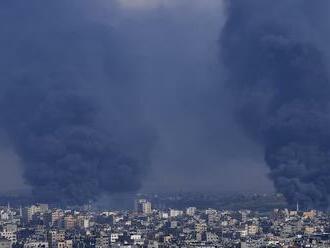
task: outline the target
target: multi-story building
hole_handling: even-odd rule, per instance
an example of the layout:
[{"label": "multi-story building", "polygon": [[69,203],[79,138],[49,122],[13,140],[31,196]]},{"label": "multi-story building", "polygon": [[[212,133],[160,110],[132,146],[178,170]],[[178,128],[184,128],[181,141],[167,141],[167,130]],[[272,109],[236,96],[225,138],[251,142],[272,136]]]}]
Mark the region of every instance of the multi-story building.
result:
[{"label": "multi-story building", "polygon": [[12,243],[11,241],[4,238],[0,238],[0,248],[10,248],[12,247]]},{"label": "multi-story building", "polygon": [[68,215],[64,217],[64,228],[67,229],[74,229],[76,224],[75,218],[71,215]]},{"label": "multi-story building", "polygon": [[145,199],[139,199],[138,201],[137,199],[136,205],[135,207],[137,212],[140,213],[147,214],[151,214],[152,212],[151,202],[150,202]]}]

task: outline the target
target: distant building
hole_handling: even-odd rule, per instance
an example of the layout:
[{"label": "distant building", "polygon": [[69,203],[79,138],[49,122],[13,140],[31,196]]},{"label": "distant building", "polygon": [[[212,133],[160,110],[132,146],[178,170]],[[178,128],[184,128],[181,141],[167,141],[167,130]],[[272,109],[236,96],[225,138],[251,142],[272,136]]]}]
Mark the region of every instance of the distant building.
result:
[{"label": "distant building", "polygon": [[312,219],[313,217],[314,219],[317,214],[315,210],[310,210],[312,211],[306,212],[303,213],[303,217],[307,219],[308,218]]},{"label": "distant building", "polygon": [[64,228],[68,230],[69,229],[74,229],[75,227],[75,220],[73,216],[71,215],[67,215],[69,216],[65,216],[64,219]]},{"label": "distant building", "polygon": [[1,237],[6,239],[10,241],[11,243],[12,244],[17,242],[17,239],[16,232],[6,230],[2,230],[4,231],[0,232],[0,235]]},{"label": "distant building", "polygon": [[23,220],[24,223],[28,223],[32,221],[34,215],[39,213],[44,214],[48,211],[48,205],[46,204],[38,204],[28,207],[24,208],[22,212],[22,216]]},{"label": "distant building", "polygon": [[58,243],[65,241],[65,233],[64,231],[51,230],[48,234],[48,239],[49,247],[53,248],[57,248],[58,247]]},{"label": "distant building", "polygon": [[57,209],[51,212],[51,224],[53,225],[57,223],[57,222],[61,220],[64,215],[63,211],[62,211],[58,209]]},{"label": "distant building", "polygon": [[17,224],[5,224],[3,227],[4,231],[12,232],[16,233],[14,232],[17,232]]},{"label": "distant building", "polygon": [[4,238],[0,238],[0,248],[11,248],[12,246],[12,242],[9,240]]},{"label": "distant building", "polygon": [[170,209],[170,217],[176,217],[182,215],[183,215],[183,211],[174,209]]},{"label": "distant building", "polygon": [[218,242],[219,238],[218,235],[217,235],[214,233],[208,232],[204,232],[202,236],[202,240],[208,242]]},{"label": "distant building", "polygon": [[147,214],[151,214],[152,212],[151,202],[150,202],[145,199],[140,199],[136,201],[135,206],[135,210],[139,213]]},{"label": "distant building", "polygon": [[248,235],[256,235],[258,233],[259,229],[259,227],[255,225],[246,225],[246,228]]},{"label": "distant building", "polygon": [[73,243],[72,240],[65,240],[63,241],[57,242],[57,248],[71,248],[73,247]]},{"label": "distant building", "polygon": [[117,233],[111,233],[110,238],[110,242],[113,243],[117,242],[119,238],[119,234]]},{"label": "distant building", "polygon": [[47,242],[40,242],[37,241],[33,242],[28,242],[24,244],[24,248],[48,248],[49,246]]},{"label": "distant building", "polygon": [[196,209],[196,207],[190,207],[186,209],[186,214],[190,216],[191,216],[195,215]]},{"label": "distant building", "polygon": [[96,237],[96,241],[95,248],[106,248],[110,246],[110,237],[108,236],[101,236],[97,238]]}]

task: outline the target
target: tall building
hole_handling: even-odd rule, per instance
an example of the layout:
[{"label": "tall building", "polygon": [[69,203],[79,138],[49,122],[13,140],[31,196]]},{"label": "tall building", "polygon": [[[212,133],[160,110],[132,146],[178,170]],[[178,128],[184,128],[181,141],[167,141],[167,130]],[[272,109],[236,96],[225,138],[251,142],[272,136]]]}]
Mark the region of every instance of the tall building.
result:
[{"label": "tall building", "polygon": [[33,205],[29,207],[25,207],[23,210],[22,215],[23,221],[24,223],[28,223],[32,221],[33,217],[34,214],[37,213],[37,207],[34,205]]},{"label": "tall building", "polygon": [[186,209],[186,214],[190,216],[191,216],[195,215],[196,209],[196,207],[190,207]]},{"label": "tall building", "polygon": [[48,205],[46,204],[37,204],[29,207],[25,207],[22,212],[22,216],[23,220],[24,223],[28,223],[32,221],[33,220],[33,216],[38,213],[42,213],[43,214],[47,212],[48,210]]},{"label": "tall building", "polygon": [[18,242],[17,241],[16,231],[8,230],[4,229],[4,230],[0,232],[0,236],[3,238],[7,239],[7,240],[11,241],[11,244]]},{"label": "tall building", "polygon": [[95,248],[105,248],[110,247],[110,238],[109,236],[105,236],[101,235],[101,236],[96,238],[96,241]]},{"label": "tall building", "polygon": [[140,199],[136,201],[135,206],[135,210],[139,213],[147,214],[151,214],[152,212],[151,202],[150,202],[145,199]]},{"label": "tall building", "polygon": [[69,229],[74,229],[75,227],[75,220],[73,216],[71,215],[67,215],[69,216],[65,216],[64,219],[64,228],[68,230]]},{"label": "tall building", "polygon": [[48,232],[48,239],[49,247],[54,248],[58,248],[58,243],[61,243],[62,246],[65,239],[65,233],[62,229],[61,231],[56,230],[52,230]]},{"label": "tall building", "polygon": [[64,216],[64,215],[63,211],[62,211],[58,209],[55,209],[57,210],[52,211],[51,216],[51,224],[53,225],[60,221]]}]

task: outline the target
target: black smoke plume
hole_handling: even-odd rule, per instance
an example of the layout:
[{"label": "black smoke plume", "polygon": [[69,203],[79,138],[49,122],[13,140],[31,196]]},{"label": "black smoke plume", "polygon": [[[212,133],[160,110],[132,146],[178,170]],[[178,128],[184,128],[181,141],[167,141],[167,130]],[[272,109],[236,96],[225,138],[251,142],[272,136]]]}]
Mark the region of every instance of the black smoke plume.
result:
[{"label": "black smoke plume", "polygon": [[324,17],[315,13],[316,9],[328,8],[326,1],[307,1],[236,0],[228,2],[228,19],[223,31],[220,41],[223,61],[228,71],[228,84],[234,95],[237,103],[237,119],[251,137],[264,145],[265,153],[265,160],[270,169],[270,176],[278,192],[283,193],[289,203],[294,205],[297,201],[306,208],[312,207],[325,208],[330,207],[330,87],[327,58],[325,54],[326,48],[322,46],[318,39],[322,35],[314,25]]},{"label": "black smoke plume", "polygon": [[[147,144],[149,139],[146,130],[138,116],[138,98],[135,94],[134,85],[130,85],[130,75],[126,74],[127,65],[123,63],[124,52],[116,37],[115,27],[103,24],[98,18],[98,14],[103,12],[97,9],[98,1],[55,1],[5,1],[0,2],[0,50],[1,54],[0,63],[0,127],[22,161],[24,179],[32,188],[34,196],[40,201],[79,204],[95,199],[100,195],[122,192],[134,192],[139,188],[147,163]],[[138,146],[134,147],[130,139],[140,140]]]}]

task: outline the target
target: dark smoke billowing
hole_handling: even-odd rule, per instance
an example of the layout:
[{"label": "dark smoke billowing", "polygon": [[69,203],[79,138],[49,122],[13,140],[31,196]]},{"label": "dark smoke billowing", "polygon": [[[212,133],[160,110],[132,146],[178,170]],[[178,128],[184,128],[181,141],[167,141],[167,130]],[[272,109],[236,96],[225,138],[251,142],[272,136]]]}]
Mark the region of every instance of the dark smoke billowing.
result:
[{"label": "dark smoke billowing", "polygon": [[315,10],[329,7],[325,1],[306,1],[236,0],[228,2],[228,19],[223,31],[221,41],[222,57],[229,74],[229,85],[237,102],[237,119],[249,135],[264,145],[266,162],[269,166],[271,171],[270,175],[277,190],[284,194],[290,204],[294,204],[298,201],[306,207],[328,208],[330,204],[330,87],[326,49],[321,45],[322,35],[324,39],[327,34],[321,32],[317,23],[323,23],[321,14]]},{"label": "dark smoke billowing", "polygon": [[[89,13],[101,11],[97,10],[98,1],[65,1],[0,1],[0,53],[0,107],[1,111],[0,128],[6,136],[22,161],[24,178],[31,187],[35,196],[38,200],[69,203],[83,203],[104,193],[135,192],[140,186],[141,178],[145,171],[149,140],[139,109],[135,87],[128,78],[134,76],[134,69],[130,70],[130,75],[126,74],[127,64],[123,64],[124,51],[116,38],[116,28],[98,22],[97,14],[86,14],[87,8]],[[139,144],[135,144],[130,139],[137,140]]]}]

